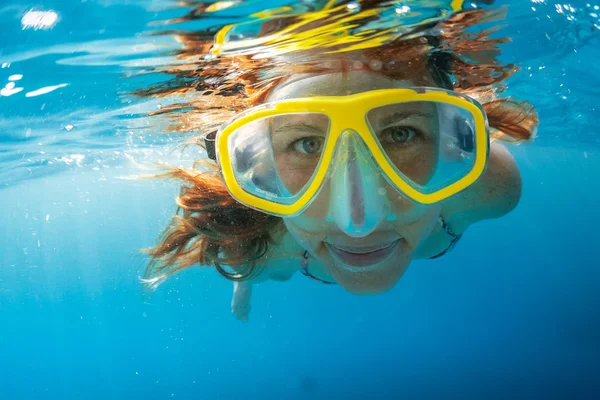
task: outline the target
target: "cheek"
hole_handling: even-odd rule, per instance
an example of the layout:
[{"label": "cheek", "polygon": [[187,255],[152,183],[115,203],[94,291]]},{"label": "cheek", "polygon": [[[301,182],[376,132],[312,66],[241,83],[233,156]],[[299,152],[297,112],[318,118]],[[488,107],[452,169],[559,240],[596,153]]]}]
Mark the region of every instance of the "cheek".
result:
[{"label": "cheek", "polygon": [[390,154],[389,156],[400,171],[410,179],[420,185],[425,185],[433,177],[437,163],[438,157],[438,146],[432,142],[424,143],[415,148],[403,153],[399,152],[395,154]]},{"label": "cheek", "polygon": [[303,214],[293,218],[285,218],[284,223],[288,231],[301,246],[308,250],[315,249],[324,239],[327,235],[327,225],[323,220],[310,218]]},{"label": "cheek", "polygon": [[416,208],[414,203],[403,196],[397,191],[391,187],[387,190],[394,192],[390,192],[394,195],[389,197],[390,204],[392,211],[396,214],[403,214],[405,215]]},{"label": "cheek", "polygon": [[441,211],[441,204],[434,204],[436,205],[420,206],[415,206],[411,212],[406,214],[411,216],[404,219],[404,216],[398,218],[400,221],[396,225],[396,231],[404,237],[407,243],[408,247],[414,250],[425,240],[429,237],[436,225]]},{"label": "cheek", "polygon": [[[414,160],[412,164],[413,166],[410,173],[414,176],[414,181],[421,185],[426,185],[431,179],[434,176],[438,158],[437,150],[437,146],[431,146],[427,151],[420,154],[419,157]],[[418,165],[418,168],[413,167]]]},{"label": "cheek", "polygon": [[313,219],[318,219],[322,221],[325,221],[328,215],[329,211],[331,192],[330,186],[327,181],[322,187],[319,193],[310,205],[303,213],[307,217]]},{"label": "cheek", "polygon": [[281,155],[275,157],[275,161],[278,177],[290,193],[294,195],[301,191],[310,179],[314,171],[314,168],[300,165],[291,161],[289,157]]}]

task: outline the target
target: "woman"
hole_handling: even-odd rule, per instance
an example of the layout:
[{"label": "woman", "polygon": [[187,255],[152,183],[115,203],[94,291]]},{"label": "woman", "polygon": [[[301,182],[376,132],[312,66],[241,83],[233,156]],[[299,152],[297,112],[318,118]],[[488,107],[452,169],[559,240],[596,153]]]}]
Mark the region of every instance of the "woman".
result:
[{"label": "woman", "polygon": [[[499,86],[515,69],[496,61],[498,39],[490,39],[487,32],[472,35],[465,31],[480,22],[499,17],[493,10],[460,12],[410,25],[396,19],[393,26],[373,27],[387,7],[370,1],[358,13],[343,6],[311,13],[261,16],[251,50],[241,42],[227,43],[217,34],[216,43],[180,38],[186,46],[183,57],[212,48],[211,58],[192,72],[176,71],[179,80],[189,78],[188,87],[179,87],[176,93],[200,93],[187,103],[163,109],[160,113],[176,113],[185,107],[198,109],[197,120],[187,116],[175,130],[200,129],[209,161],[201,164],[210,168],[174,169],[165,176],[185,181],[177,203],[183,215],[176,215],[157,246],[147,252],[153,257],[145,279],[154,286],[177,271],[194,264],[211,265],[235,283],[231,310],[241,321],[248,318],[253,283],[266,280],[288,280],[297,271],[319,282],[334,283],[355,294],[377,294],[393,288],[413,259],[438,258],[452,249],[471,224],[508,214],[518,204],[521,193],[520,172],[509,152],[494,138],[517,142],[533,138],[538,119],[529,105],[498,98]],[[174,95],[171,85],[147,90],[144,95]]]}]

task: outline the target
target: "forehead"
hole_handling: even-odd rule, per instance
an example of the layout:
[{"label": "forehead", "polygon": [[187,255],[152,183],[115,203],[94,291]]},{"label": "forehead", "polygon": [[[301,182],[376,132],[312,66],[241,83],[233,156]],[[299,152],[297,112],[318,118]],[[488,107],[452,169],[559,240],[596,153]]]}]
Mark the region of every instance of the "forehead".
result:
[{"label": "forehead", "polygon": [[340,72],[318,75],[310,75],[306,74],[289,79],[274,89],[267,98],[268,102],[288,99],[319,96],[338,96],[354,94],[372,90],[396,88],[404,88],[418,86],[415,82],[408,80],[395,80],[379,73],[368,71],[350,71],[345,73]]}]

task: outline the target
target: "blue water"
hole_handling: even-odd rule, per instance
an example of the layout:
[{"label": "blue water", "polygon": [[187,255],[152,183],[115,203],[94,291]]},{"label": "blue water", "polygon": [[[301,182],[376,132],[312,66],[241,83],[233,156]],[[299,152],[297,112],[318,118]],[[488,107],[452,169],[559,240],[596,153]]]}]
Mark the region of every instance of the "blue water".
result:
[{"label": "blue water", "polygon": [[[15,74],[24,76],[14,84],[25,89],[0,100],[0,399],[371,399],[594,399],[600,397],[600,274],[599,249],[600,139],[598,125],[600,22],[597,0],[569,2],[509,0],[509,16],[503,33],[514,39],[504,46],[504,59],[520,64],[523,72],[510,79],[508,93],[533,102],[542,119],[536,143],[511,147],[524,177],[523,199],[517,209],[506,217],[472,226],[456,249],[439,260],[413,263],[400,283],[390,292],[376,297],[355,297],[334,286],[320,285],[299,275],[289,283],[264,283],[255,288],[250,323],[241,323],[230,316],[231,284],[209,269],[191,268],[161,286],[148,301],[138,281],[147,261],[138,249],[151,246],[173,214],[177,184],[120,179],[135,171],[132,161],[178,158],[168,152],[177,144],[144,122],[143,113],[157,108],[157,102],[131,99],[123,93],[149,84],[160,77],[130,75],[163,60],[167,51],[178,47],[174,40],[145,34],[160,28],[150,23],[183,15],[186,9],[169,0],[44,0],[33,2],[0,0],[0,88]],[[56,11],[60,18],[53,29],[22,29],[21,18],[31,8]],[[26,97],[24,93],[59,84],[69,85],[43,95]],[[209,20],[179,24],[178,29],[198,29],[216,23]],[[265,5],[254,1],[242,9],[247,14]]]}]

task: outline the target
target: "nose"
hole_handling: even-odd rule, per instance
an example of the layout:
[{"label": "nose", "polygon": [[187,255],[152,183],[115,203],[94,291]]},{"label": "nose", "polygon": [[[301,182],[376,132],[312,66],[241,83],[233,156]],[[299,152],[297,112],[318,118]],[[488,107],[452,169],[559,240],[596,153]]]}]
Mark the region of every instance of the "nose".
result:
[{"label": "nose", "polygon": [[370,152],[358,134],[351,132],[344,132],[341,137],[336,152],[333,169],[330,179],[331,194],[329,208],[329,220],[335,223],[347,235],[356,238],[364,237],[376,230],[378,226],[388,218],[390,206],[386,194],[385,181],[375,162],[372,157]]}]

